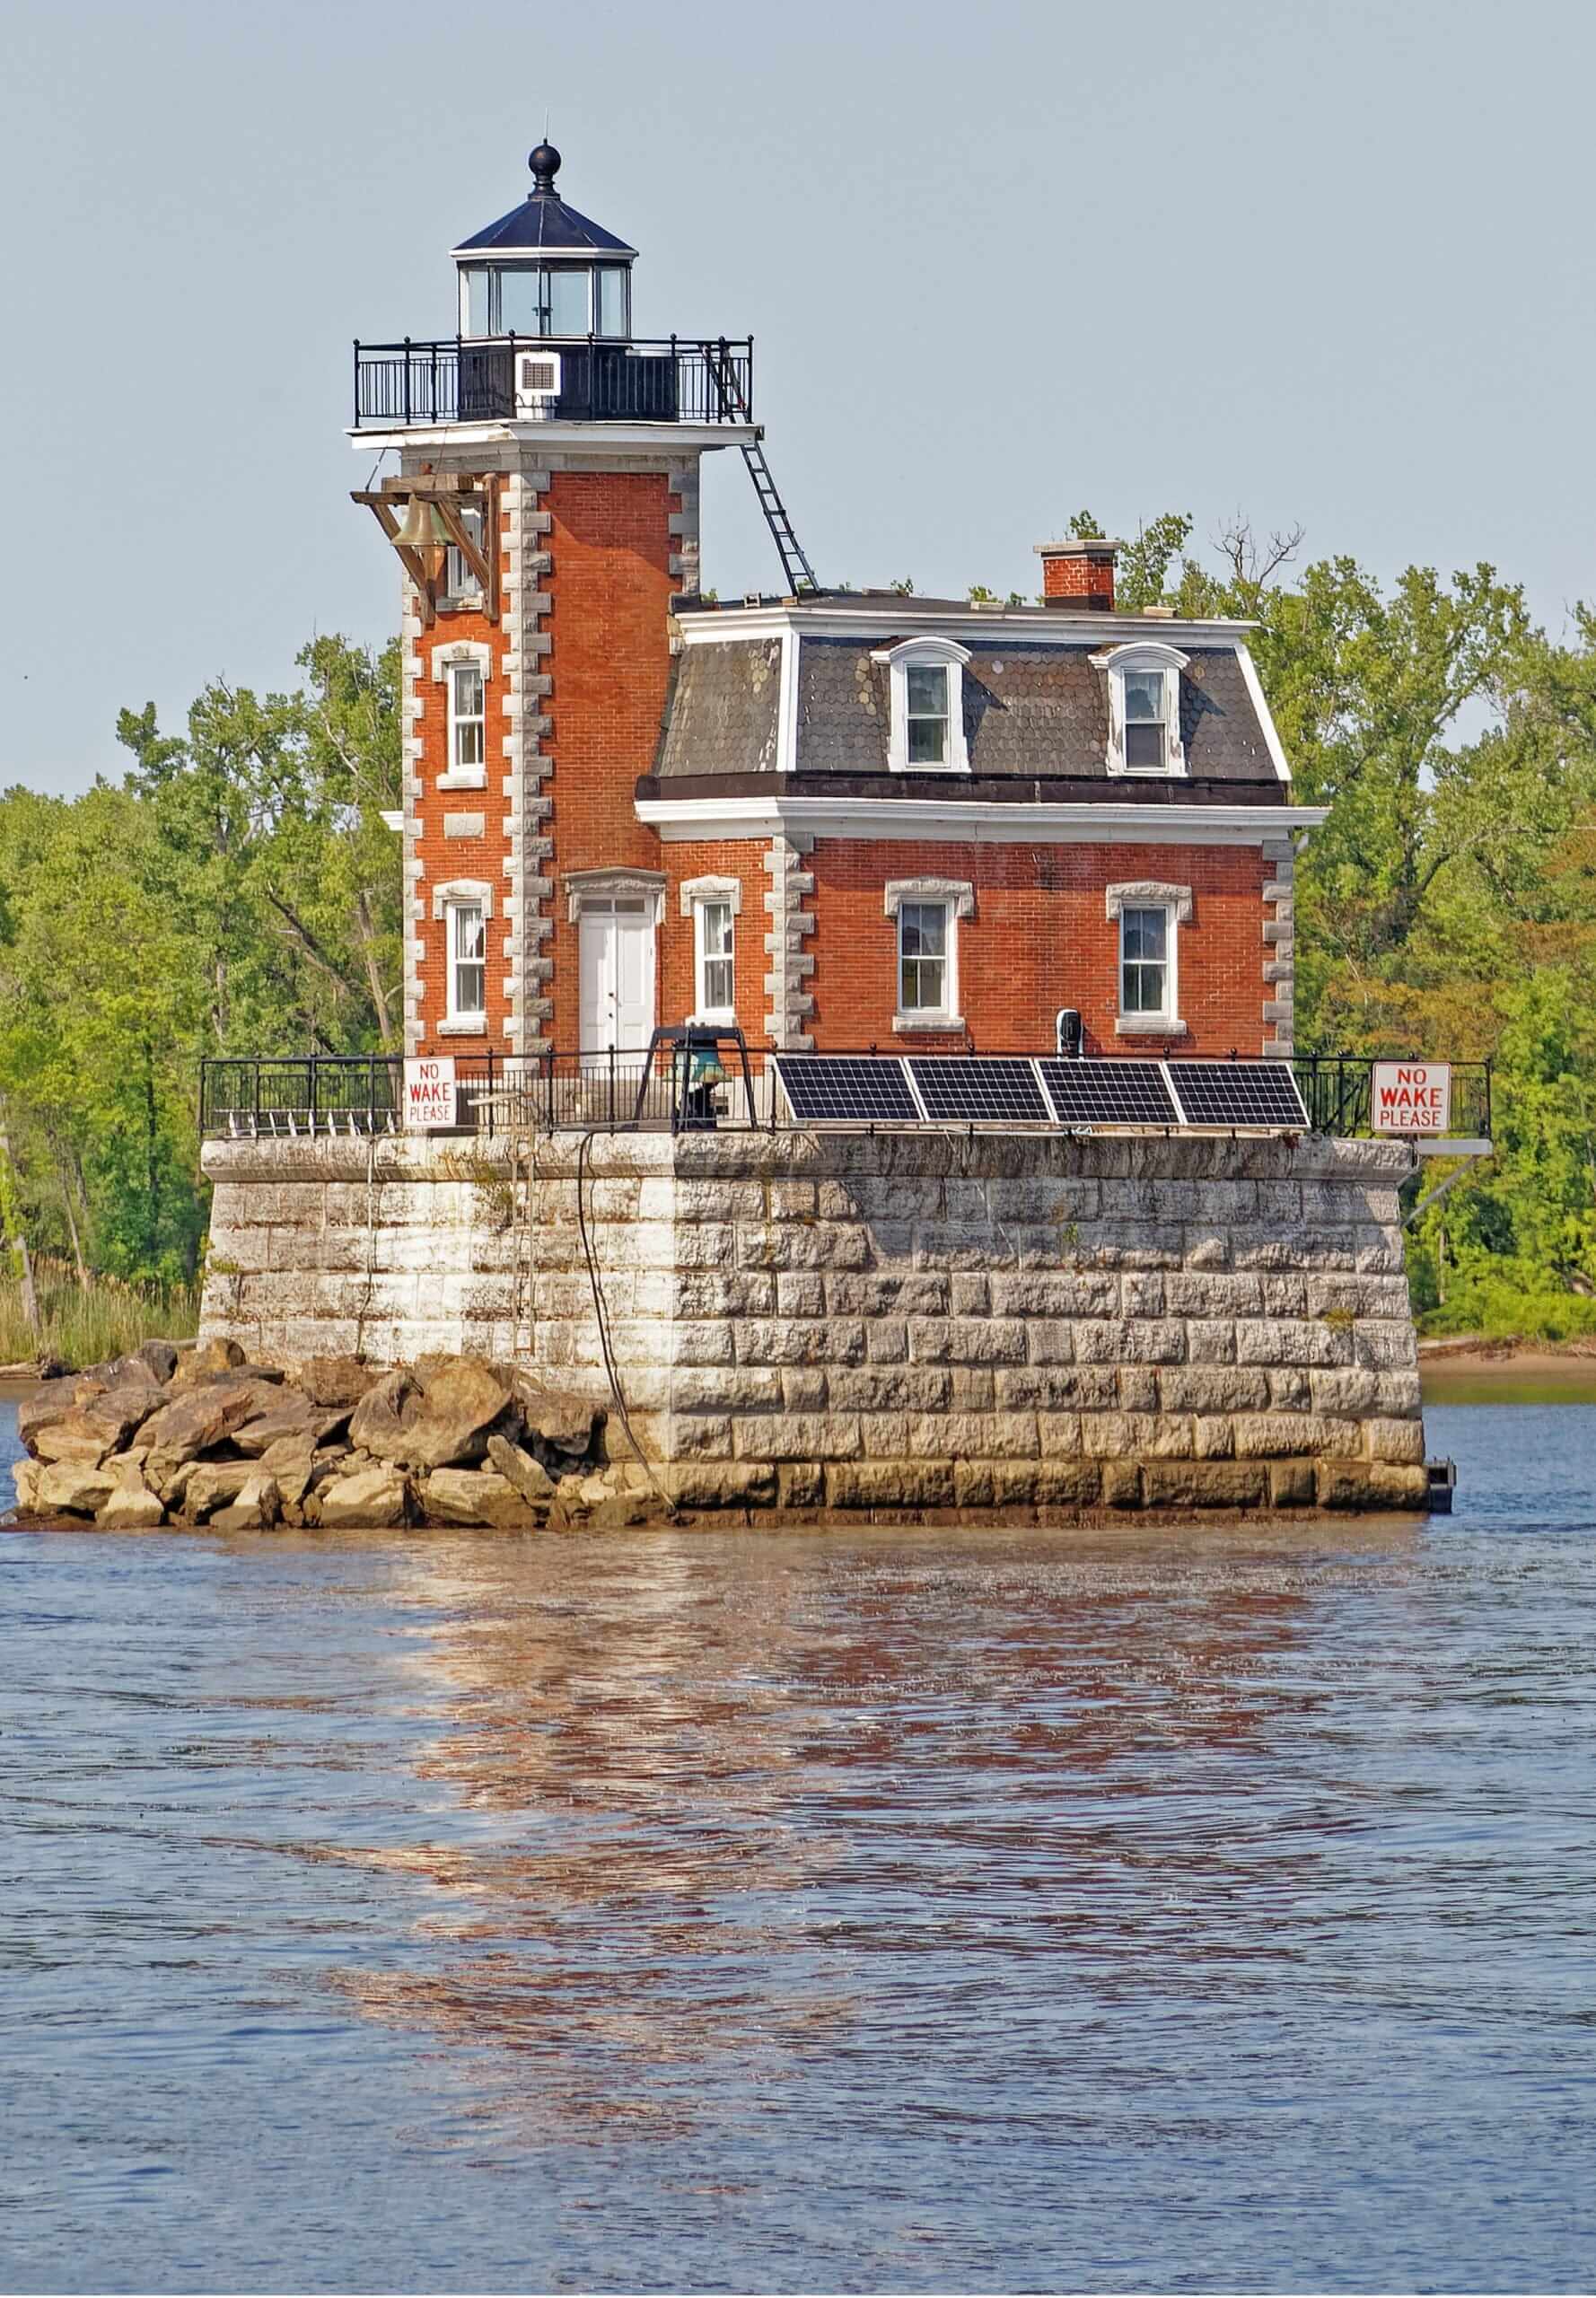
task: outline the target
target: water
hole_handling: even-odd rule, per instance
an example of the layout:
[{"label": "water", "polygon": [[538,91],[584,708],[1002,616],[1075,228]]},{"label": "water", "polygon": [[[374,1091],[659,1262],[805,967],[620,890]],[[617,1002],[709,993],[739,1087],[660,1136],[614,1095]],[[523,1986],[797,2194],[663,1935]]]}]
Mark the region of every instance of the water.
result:
[{"label": "water", "polygon": [[1596,1626],[1596,1409],[1565,1407],[1433,1411],[1431,1443],[1460,1461],[1460,1514],[1425,1528],[1042,1535],[867,1534],[310,1541],[0,1532],[0,2288],[34,2290],[1343,2288],[1576,2290],[1596,2279],[1592,1626]]}]

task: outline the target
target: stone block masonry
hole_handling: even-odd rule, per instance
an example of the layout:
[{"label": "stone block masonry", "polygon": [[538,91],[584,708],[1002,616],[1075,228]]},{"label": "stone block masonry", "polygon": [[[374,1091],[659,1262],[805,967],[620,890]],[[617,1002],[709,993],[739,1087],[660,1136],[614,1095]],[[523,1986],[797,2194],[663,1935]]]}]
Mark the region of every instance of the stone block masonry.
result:
[{"label": "stone block masonry", "polygon": [[205,1167],[216,1187],[201,1331],[282,1363],[351,1351],[384,1364],[448,1351],[516,1359],[601,1400],[609,1394],[587,1255],[597,1270],[609,1350],[638,1439],[684,1504],[907,1513],[1040,1512],[1423,1508],[1427,1489],[1415,1343],[1396,1198],[1410,1154],[1400,1144],[1249,1139],[797,1134],[538,1137],[510,1145],[419,1139],[207,1144]]}]

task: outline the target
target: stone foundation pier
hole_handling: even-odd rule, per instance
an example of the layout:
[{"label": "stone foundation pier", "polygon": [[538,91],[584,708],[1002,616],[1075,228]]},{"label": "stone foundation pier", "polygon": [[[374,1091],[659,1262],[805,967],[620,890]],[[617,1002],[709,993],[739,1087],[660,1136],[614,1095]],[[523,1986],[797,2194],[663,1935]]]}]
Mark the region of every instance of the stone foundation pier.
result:
[{"label": "stone foundation pier", "polygon": [[584,1392],[612,1400],[609,1363],[637,1438],[685,1505],[902,1513],[1423,1509],[1427,1490],[1415,1337],[1403,1262],[1397,1192],[1412,1154],[1402,1144],[1311,1139],[799,1133],[539,1136],[513,1145],[420,1138],[207,1144],[204,1163],[215,1188],[201,1331],[284,1364],[342,1351],[389,1364],[443,1351],[517,1360]]}]

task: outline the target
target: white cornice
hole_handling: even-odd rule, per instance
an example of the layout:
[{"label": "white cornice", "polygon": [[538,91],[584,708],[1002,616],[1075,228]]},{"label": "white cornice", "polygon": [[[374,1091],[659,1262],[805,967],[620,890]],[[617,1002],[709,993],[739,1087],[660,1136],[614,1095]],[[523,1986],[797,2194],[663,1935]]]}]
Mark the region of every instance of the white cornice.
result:
[{"label": "white cornice", "polygon": [[1290,766],[1259,680],[1252,655],[1247,645],[1238,645],[1236,653],[1245,684],[1264,734],[1267,750],[1281,784],[1289,785],[1292,778]]},{"label": "white cornice", "polygon": [[356,452],[371,452],[379,449],[474,447],[507,444],[541,451],[594,454],[645,449],[666,456],[742,445],[759,437],[757,425],[734,424],[697,425],[675,421],[645,424],[566,421],[507,421],[349,426],[346,433]]},{"label": "white cornice", "polygon": [[1093,802],[1052,804],[915,798],[866,799],[782,796],[638,800],[636,816],[666,840],[769,838],[795,831],[810,837],[993,843],[1250,845],[1316,829],[1326,820],[1326,808],[1231,804],[1166,805]]},{"label": "white cornice", "polygon": [[[1177,636],[1191,644],[1238,648],[1240,640],[1256,623],[1217,619],[1179,622],[1100,613],[1062,614],[1053,608],[995,611],[950,606],[933,610],[910,600],[857,601],[830,598],[822,602],[718,608],[682,614],[677,623],[684,645],[693,645],[776,636],[792,628],[811,636],[844,636],[878,643],[884,637],[899,643],[916,637],[935,637],[955,633],[975,648],[996,632],[1012,642],[1103,646],[1153,643],[1170,648]],[[585,444],[592,441],[596,425],[584,431]],[[518,429],[537,431],[548,426],[522,425]],[[358,443],[372,434],[355,434]]]}]

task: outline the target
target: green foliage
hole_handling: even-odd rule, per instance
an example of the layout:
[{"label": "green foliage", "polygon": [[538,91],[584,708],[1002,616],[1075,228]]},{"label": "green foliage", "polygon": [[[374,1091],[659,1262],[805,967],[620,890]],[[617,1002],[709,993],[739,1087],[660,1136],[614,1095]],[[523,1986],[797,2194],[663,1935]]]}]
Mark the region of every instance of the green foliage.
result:
[{"label": "green foliage", "polygon": [[103,1276],[79,1285],[73,1271],[57,1263],[45,1263],[35,1270],[43,1332],[36,1337],[27,1327],[18,1282],[0,1276],[0,1364],[29,1364],[42,1353],[70,1369],[78,1369],[135,1351],[145,1340],[158,1338],[179,1339],[192,1337],[197,1329],[199,1302],[197,1285],[125,1285]]},{"label": "green foliage", "polygon": [[400,803],[397,644],[375,656],[329,636],[302,652],[303,689],[262,698],[215,681],[192,705],[183,735],[164,734],[153,706],[121,713],[117,732],[133,763],[120,788],[102,780],[72,803],[18,787],[0,795],[0,1090],[8,1117],[22,1225],[31,1241],[128,1280],[162,1285],[192,1278],[206,1224],[195,1121],[200,1056],[232,1050],[369,1050],[400,1042],[400,876],[398,842],[381,814]]}]

